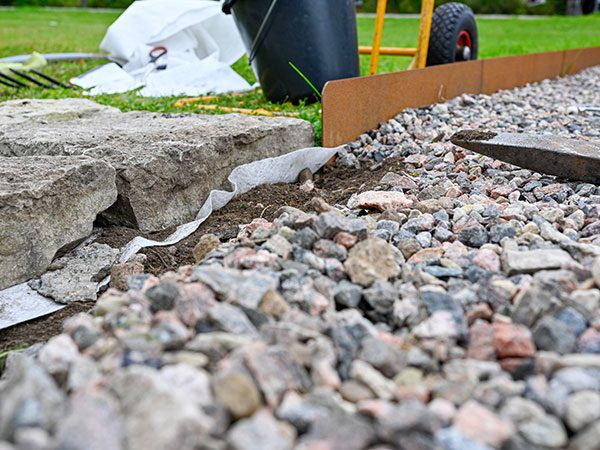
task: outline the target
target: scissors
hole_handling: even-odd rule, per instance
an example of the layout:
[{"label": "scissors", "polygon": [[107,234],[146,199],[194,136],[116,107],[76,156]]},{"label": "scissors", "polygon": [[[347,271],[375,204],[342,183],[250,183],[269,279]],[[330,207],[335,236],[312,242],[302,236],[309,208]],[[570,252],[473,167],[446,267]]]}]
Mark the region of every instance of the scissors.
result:
[{"label": "scissors", "polygon": [[155,46],[149,53],[150,63],[154,64],[157,71],[158,70],[165,70],[167,66],[166,64],[157,64],[157,61],[162,57],[166,55],[168,51],[166,47],[162,46]]}]

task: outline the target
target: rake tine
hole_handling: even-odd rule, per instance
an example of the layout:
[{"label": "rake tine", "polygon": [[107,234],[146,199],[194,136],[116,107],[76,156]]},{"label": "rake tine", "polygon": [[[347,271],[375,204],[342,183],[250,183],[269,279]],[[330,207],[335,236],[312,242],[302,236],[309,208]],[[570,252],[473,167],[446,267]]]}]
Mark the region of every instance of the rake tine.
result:
[{"label": "rake tine", "polygon": [[[13,87],[27,87],[27,85],[16,79],[2,73],[0,73],[0,78],[1,78],[11,83],[10,85]],[[6,85],[6,82],[2,83]]]},{"label": "rake tine", "polygon": [[56,79],[37,70],[33,69],[29,70],[34,73],[38,76],[54,84],[55,85],[60,86],[64,88],[71,89],[72,87]]},{"label": "rake tine", "polygon": [[17,85],[15,85],[3,80],[4,79],[0,79],[0,84],[10,87],[15,88],[19,88],[19,86]]},{"label": "rake tine", "polygon": [[31,77],[25,73],[16,70],[11,68],[10,71],[31,82],[43,88],[52,88],[52,86],[41,82],[32,77]]}]

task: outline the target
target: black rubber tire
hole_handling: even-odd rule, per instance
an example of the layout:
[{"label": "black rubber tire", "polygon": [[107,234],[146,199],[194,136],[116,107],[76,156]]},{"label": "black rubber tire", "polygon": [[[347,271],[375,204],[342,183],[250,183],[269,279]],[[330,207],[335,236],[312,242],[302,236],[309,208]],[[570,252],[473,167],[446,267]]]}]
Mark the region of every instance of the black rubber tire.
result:
[{"label": "black rubber tire", "polygon": [[469,60],[473,60],[477,59],[478,47],[478,37],[477,28],[473,11],[466,4],[454,2],[441,5],[435,9],[432,19],[430,38],[426,65],[429,66],[451,63],[464,60],[456,55],[456,45],[459,34],[462,31],[469,33],[471,40],[471,54]]}]

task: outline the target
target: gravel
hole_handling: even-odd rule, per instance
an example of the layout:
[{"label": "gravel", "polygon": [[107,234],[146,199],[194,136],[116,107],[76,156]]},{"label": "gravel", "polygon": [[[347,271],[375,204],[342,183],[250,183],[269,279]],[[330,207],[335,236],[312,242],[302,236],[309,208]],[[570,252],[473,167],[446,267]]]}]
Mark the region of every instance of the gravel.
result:
[{"label": "gravel", "polygon": [[434,107],[406,111],[349,145],[337,163],[368,169],[386,163],[386,157],[401,157],[405,170],[387,173],[375,188],[348,196],[348,204],[328,205],[326,212],[301,211],[287,206],[273,223],[260,218],[242,228],[237,238],[219,245],[211,235],[199,240],[196,264],[159,276],[135,274],[125,280],[129,290],[108,289],[91,312],[68,318],[59,336],[8,356],[0,390],[0,444],[1,448],[172,449],[471,449],[475,450],[556,448],[599,449],[600,429],[600,187],[560,180],[452,147],[447,138],[459,128],[546,132],[600,140],[600,116],[581,107],[600,104],[599,67],[575,75],[489,96],[465,96]]}]

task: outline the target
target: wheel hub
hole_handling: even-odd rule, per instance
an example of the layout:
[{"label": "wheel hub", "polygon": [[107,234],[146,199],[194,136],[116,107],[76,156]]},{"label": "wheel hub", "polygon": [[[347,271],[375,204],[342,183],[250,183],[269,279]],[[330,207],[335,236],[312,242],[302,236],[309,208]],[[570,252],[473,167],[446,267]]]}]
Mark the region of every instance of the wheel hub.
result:
[{"label": "wheel hub", "polygon": [[470,34],[465,30],[461,30],[457,36],[455,58],[456,61],[467,61],[471,59],[472,52],[471,51],[472,46],[472,42]]},{"label": "wheel hub", "polygon": [[462,59],[466,61],[471,59],[471,51],[470,47],[465,46],[462,50]]}]

